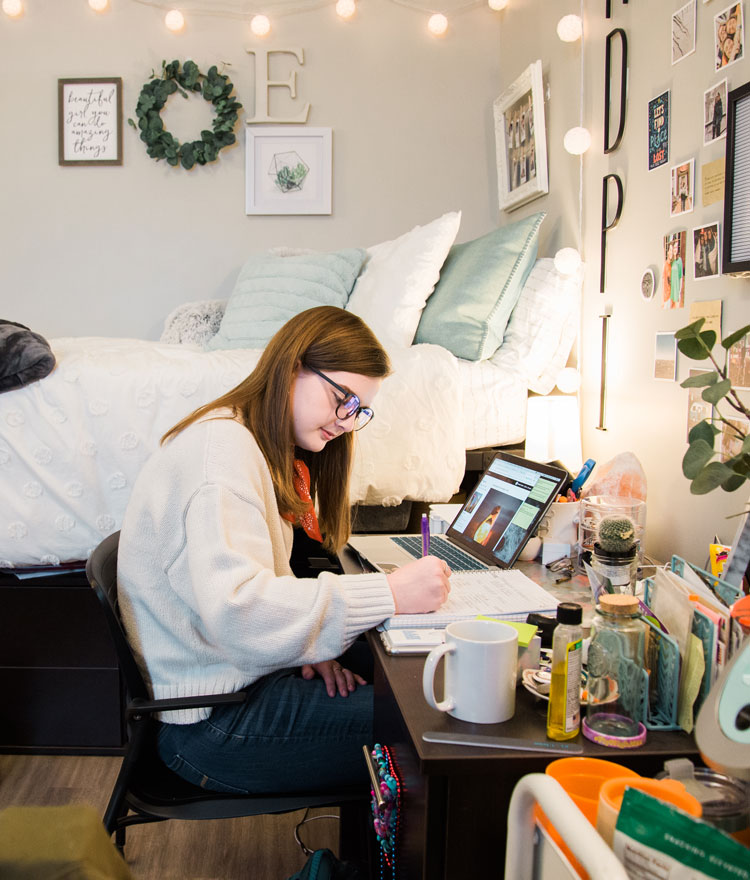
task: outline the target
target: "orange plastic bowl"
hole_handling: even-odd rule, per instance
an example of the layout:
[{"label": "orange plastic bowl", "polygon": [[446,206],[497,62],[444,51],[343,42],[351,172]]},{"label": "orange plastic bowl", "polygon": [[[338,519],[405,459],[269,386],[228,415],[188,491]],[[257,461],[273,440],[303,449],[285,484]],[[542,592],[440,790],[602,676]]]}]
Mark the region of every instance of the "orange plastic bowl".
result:
[{"label": "orange plastic bowl", "polygon": [[556,760],[548,765],[545,772],[557,780],[590,822],[595,827],[600,793],[603,783],[610,779],[618,777],[641,778],[639,774],[615,762],[601,759],[584,757],[570,757]]}]

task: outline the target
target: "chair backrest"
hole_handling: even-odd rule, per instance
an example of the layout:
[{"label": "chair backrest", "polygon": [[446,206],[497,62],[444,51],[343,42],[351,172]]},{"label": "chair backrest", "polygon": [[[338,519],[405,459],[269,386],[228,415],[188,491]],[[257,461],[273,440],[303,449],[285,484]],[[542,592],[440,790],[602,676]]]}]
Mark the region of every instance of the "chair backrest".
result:
[{"label": "chair backrest", "polygon": [[127,639],[119,613],[117,574],[117,555],[120,535],[118,531],[104,539],[91,554],[86,566],[86,573],[90,584],[94,590],[104,613],[107,624],[114,643],[122,675],[130,698],[150,699],[150,695]]}]

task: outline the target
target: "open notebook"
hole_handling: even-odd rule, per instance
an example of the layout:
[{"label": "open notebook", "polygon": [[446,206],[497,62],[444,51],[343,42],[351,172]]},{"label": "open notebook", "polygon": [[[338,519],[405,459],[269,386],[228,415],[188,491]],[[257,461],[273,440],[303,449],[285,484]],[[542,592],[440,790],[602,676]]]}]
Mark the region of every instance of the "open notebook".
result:
[{"label": "open notebook", "polygon": [[525,621],[530,612],[555,614],[558,602],[553,596],[521,572],[516,570],[508,571],[489,569],[484,571],[464,572],[454,572],[451,577],[451,589],[448,599],[441,608],[434,612],[418,614],[399,614],[386,619],[382,625],[382,629],[431,627],[440,628],[454,621],[473,618],[480,614],[507,620]]}]

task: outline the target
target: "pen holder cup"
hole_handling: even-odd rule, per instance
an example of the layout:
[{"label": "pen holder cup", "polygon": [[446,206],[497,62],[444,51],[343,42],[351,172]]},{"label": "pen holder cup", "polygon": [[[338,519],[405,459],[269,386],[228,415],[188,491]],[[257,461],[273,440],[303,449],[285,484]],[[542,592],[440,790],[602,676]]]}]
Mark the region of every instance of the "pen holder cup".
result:
[{"label": "pen holder cup", "polygon": [[591,554],[597,537],[599,523],[606,516],[628,516],[633,520],[639,548],[638,553],[639,565],[642,561],[646,520],[646,503],[639,499],[607,495],[596,495],[583,498],[580,502],[578,529],[577,558],[579,571],[583,571],[582,558],[583,554]]}]

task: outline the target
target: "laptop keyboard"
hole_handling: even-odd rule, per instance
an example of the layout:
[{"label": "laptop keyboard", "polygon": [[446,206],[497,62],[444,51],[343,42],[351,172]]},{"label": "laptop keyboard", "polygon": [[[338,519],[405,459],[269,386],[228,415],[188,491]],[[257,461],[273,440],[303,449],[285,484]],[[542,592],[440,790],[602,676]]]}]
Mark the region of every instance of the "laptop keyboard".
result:
[{"label": "laptop keyboard", "polygon": [[[455,547],[445,539],[433,537],[430,542],[430,554],[448,563],[452,570],[459,571],[467,571],[490,568],[467,553]],[[392,536],[391,539],[401,547],[416,558],[420,558],[422,551],[422,540],[421,535]]]}]

